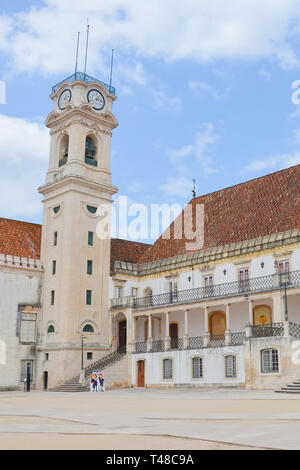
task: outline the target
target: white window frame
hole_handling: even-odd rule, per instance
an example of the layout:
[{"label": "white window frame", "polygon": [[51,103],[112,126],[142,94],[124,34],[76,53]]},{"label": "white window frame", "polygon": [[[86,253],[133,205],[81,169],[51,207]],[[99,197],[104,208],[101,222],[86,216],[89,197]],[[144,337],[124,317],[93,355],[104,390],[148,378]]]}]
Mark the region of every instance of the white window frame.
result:
[{"label": "white window frame", "polygon": [[[280,372],[280,358],[279,351],[276,347],[270,348],[265,348],[259,351],[260,359],[260,374],[264,376],[266,375],[270,375],[279,374]],[[274,363],[275,365],[277,361],[277,370],[272,370],[272,367]],[[273,359],[273,354],[274,350],[276,353],[276,358],[275,362],[273,362],[274,358]],[[268,358],[263,357],[263,353],[268,353]],[[264,362],[265,359],[269,362],[266,365]]]},{"label": "white window frame", "polygon": [[[237,359],[236,355],[232,354],[227,354],[224,356],[225,366],[225,378],[228,379],[233,379],[237,378]],[[227,362],[230,357],[232,360],[232,364],[228,364]],[[232,371],[231,374],[228,370],[228,369]]]}]

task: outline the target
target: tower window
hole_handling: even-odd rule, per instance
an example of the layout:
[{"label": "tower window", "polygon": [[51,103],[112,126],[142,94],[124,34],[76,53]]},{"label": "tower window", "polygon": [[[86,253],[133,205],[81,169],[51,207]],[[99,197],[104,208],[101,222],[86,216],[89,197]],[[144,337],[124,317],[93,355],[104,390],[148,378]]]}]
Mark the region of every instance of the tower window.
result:
[{"label": "tower window", "polygon": [[88,244],[89,246],[93,246],[93,237],[94,239],[93,234],[94,236],[93,232],[88,232]]},{"label": "tower window", "polygon": [[92,206],[88,205],[87,204],[87,209],[90,213],[95,214],[97,211],[97,207]]},{"label": "tower window", "polygon": [[51,292],[51,305],[54,305],[55,299],[55,292],[53,289]]},{"label": "tower window", "polygon": [[92,360],[93,358],[93,353],[91,352],[87,352],[87,360]]},{"label": "tower window", "polygon": [[87,260],[87,273],[88,275],[92,275],[93,271],[93,261],[91,260]]},{"label": "tower window", "polygon": [[67,163],[68,159],[69,141],[69,137],[68,135],[64,135],[61,140],[60,144],[59,161],[59,167]]},{"label": "tower window", "polygon": [[83,332],[88,333],[94,333],[94,329],[92,325],[90,324],[88,324],[84,326],[83,331]]},{"label": "tower window", "polygon": [[90,290],[86,290],[86,305],[91,305],[92,303],[92,291]]},{"label": "tower window", "polygon": [[55,333],[55,330],[54,325],[49,325],[48,330],[47,328],[47,332],[48,334]]},{"label": "tower window", "polygon": [[56,246],[57,245],[57,241],[58,233],[56,232],[54,232],[53,245]]},{"label": "tower window", "polygon": [[93,140],[89,135],[86,139],[85,154],[85,163],[93,166],[97,166],[96,153],[97,152],[96,147]]},{"label": "tower window", "polygon": [[59,212],[60,208],[60,206],[57,206],[53,208],[54,213],[57,214]]},{"label": "tower window", "polygon": [[53,260],[52,263],[52,274],[55,275],[56,273],[56,260]]}]

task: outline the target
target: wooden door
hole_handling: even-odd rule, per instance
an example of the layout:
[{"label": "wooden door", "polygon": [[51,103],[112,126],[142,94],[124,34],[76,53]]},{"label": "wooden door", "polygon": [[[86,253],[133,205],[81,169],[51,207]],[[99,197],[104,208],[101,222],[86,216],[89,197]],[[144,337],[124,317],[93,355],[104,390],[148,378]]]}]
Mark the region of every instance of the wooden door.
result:
[{"label": "wooden door", "polygon": [[178,324],[176,323],[171,323],[170,325],[170,329],[171,347],[172,349],[176,349],[178,346]]},{"label": "wooden door", "polygon": [[144,387],[145,385],[145,375],[144,366],[144,362],[143,360],[139,360],[137,364],[137,369],[138,367],[137,374],[138,378],[137,383],[138,387]]}]

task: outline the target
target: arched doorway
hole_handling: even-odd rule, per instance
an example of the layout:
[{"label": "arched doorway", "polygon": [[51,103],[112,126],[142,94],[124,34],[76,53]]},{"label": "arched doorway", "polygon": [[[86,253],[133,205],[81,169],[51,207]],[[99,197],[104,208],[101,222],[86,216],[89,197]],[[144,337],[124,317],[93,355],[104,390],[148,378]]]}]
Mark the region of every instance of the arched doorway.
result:
[{"label": "arched doorway", "polygon": [[226,325],[226,316],[225,312],[221,311],[215,311],[217,312],[212,312],[209,317],[209,331],[211,336],[223,336],[225,335]]},{"label": "arched doorway", "polygon": [[125,320],[121,320],[118,324],[119,335],[118,336],[118,349],[120,350],[124,350],[126,349],[127,339],[127,321]]},{"label": "arched doorway", "polygon": [[258,305],[253,308],[253,321],[254,325],[258,325],[271,324],[272,322],[272,308],[266,305]]},{"label": "arched doorway", "polygon": [[137,386],[140,387],[144,387],[145,385],[145,361],[143,360],[139,360],[137,363]]}]

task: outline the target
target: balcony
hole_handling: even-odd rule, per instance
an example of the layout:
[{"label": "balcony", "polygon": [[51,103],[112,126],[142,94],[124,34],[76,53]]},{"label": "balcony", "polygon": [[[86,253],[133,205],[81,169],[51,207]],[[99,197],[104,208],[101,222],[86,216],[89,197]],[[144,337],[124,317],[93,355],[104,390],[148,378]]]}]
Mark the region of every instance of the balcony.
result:
[{"label": "balcony", "polygon": [[[267,292],[282,289],[285,284],[281,275],[277,273],[276,274],[239,281],[226,283],[207,287],[201,287],[192,289],[177,291],[175,295],[171,293],[167,293],[138,298],[135,298],[131,296],[111,299],[111,309],[131,307],[134,309],[143,309],[147,308],[178,304],[187,304],[204,300],[230,297],[235,296],[247,295],[253,293]],[[300,287],[300,271],[294,271],[289,273],[286,288]]]},{"label": "balcony", "polygon": [[148,342],[136,342],[133,354],[150,353],[177,350],[197,350],[207,348],[222,348],[226,346],[239,346],[243,345],[245,341],[250,341],[253,339],[275,337],[279,338],[284,337],[300,338],[300,325],[290,322],[286,322],[286,328],[284,323],[278,323],[250,326],[243,332],[232,332],[228,334],[227,342],[224,335],[214,336],[209,336],[206,338],[203,336],[187,338],[186,342],[181,338],[168,340],[158,339],[152,341],[151,348],[148,348]]}]

